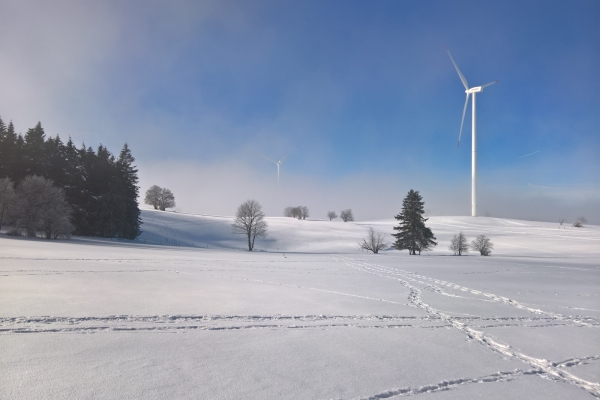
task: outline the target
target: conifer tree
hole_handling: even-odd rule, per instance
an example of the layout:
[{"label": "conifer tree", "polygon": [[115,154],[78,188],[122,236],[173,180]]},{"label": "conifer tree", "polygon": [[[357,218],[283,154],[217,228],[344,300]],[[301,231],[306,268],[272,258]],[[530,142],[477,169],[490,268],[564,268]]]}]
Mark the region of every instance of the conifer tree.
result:
[{"label": "conifer tree", "polygon": [[25,175],[27,176],[31,175],[44,176],[47,169],[47,162],[45,148],[45,133],[39,121],[35,127],[28,130],[24,138],[24,146],[23,151],[25,171]]},{"label": "conifer tree", "polygon": [[399,226],[392,228],[399,232],[391,235],[397,238],[392,247],[398,250],[409,250],[409,254],[414,255],[430,249],[437,244],[435,241],[435,237],[430,229],[424,225],[428,218],[423,218],[424,210],[424,203],[418,192],[411,189],[403,201],[402,211],[394,218],[400,222]]},{"label": "conifer tree", "polygon": [[118,237],[130,239],[135,239],[141,233],[140,226],[141,226],[140,211],[137,200],[139,192],[138,179],[137,174],[138,170],[133,164],[135,160],[126,142],[120,153],[117,163],[117,171],[121,185],[121,193],[123,197],[124,212],[124,216],[121,222],[118,233]]},{"label": "conifer tree", "polygon": [[0,158],[1,162],[0,163],[0,179],[7,177],[7,166],[6,159],[9,155],[7,149],[7,128],[3,120],[0,117]]},{"label": "conifer tree", "polygon": [[75,235],[114,237],[133,239],[140,234],[141,219],[137,200],[139,188],[136,168],[133,164],[135,160],[126,143],[117,159],[101,144],[96,151],[84,145],[78,149],[70,138],[64,145],[59,136],[47,138],[40,122],[24,136],[16,134],[12,122],[6,127],[4,121],[0,118],[0,179],[7,178],[17,187],[26,177],[35,175],[52,181],[54,186],[63,190],[70,209],[70,221],[73,225]]}]

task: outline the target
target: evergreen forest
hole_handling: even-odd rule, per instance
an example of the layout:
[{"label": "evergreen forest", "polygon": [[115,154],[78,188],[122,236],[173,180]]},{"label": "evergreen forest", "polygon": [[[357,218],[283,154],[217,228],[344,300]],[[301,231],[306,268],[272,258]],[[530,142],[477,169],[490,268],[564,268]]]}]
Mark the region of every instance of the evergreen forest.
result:
[{"label": "evergreen forest", "polygon": [[139,190],[137,172],[132,154],[127,144],[124,145],[117,158],[101,143],[96,150],[83,144],[80,148],[76,147],[70,137],[65,145],[59,136],[47,138],[40,122],[24,135],[16,133],[12,121],[7,126],[0,117],[0,179],[9,178],[16,188],[27,176],[39,176],[51,180],[55,186],[63,189],[71,211],[71,221],[75,235],[108,237],[134,239],[140,234],[140,212],[137,200]]}]

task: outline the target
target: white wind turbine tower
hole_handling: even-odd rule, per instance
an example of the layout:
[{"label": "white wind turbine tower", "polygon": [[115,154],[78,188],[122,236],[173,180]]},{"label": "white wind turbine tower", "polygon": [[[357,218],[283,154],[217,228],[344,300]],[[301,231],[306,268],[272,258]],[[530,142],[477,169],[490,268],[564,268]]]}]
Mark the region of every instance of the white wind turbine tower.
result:
[{"label": "white wind turbine tower", "polygon": [[492,82],[484,85],[472,87],[470,88],[466,79],[463,75],[454,61],[446,45],[447,51],[454,66],[466,90],[466,100],[464,105],[458,141],[458,147],[460,147],[460,143],[466,110],[470,95],[473,94],[472,109],[472,215],[473,217],[477,216],[476,197],[477,169],[476,125],[476,93],[482,92],[484,88],[498,82],[498,80]]},{"label": "white wind turbine tower", "polygon": [[263,155],[260,155],[264,158],[276,164],[277,168],[278,183],[279,185],[280,175],[280,167],[283,162],[297,147],[296,147],[286,155],[277,161],[274,160]]}]

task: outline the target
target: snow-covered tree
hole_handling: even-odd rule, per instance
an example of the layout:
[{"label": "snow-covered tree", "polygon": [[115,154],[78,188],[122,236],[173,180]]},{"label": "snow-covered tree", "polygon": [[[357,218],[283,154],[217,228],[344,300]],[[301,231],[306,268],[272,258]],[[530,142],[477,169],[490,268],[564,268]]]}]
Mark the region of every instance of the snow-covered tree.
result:
[{"label": "snow-covered tree", "polygon": [[248,200],[238,207],[234,224],[232,224],[232,234],[241,235],[245,235],[247,238],[249,251],[253,251],[255,239],[257,237],[265,237],[267,234],[268,223],[264,220],[264,214],[262,211],[262,206],[255,200]]},{"label": "snow-covered tree", "polygon": [[327,216],[331,222],[332,219],[334,219],[338,217],[336,213],[334,212],[336,211],[329,211],[327,214]]},{"label": "snow-covered tree", "polygon": [[160,210],[164,211],[168,208],[172,208],[175,207],[175,199],[173,194],[170,189],[162,188],[156,185],[152,185],[147,191],[145,197],[145,204],[152,205],[155,210]]},{"label": "snow-covered tree", "polygon": [[15,206],[16,196],[14,189],[13,182],[8,178],[0,179],[0,227],[11,208]]},{"label": "snow-covered tree", "polygon": [[400,222],[399,226],[392,228],[399,232],[391,235],[397,238],[392,247],[398,250],[409,250],[409,254],[414,255],[428,250],[437,244],[436,239],[431,230],[424,225],[428,219],[423,217],[424,211],[424,203],[418,192],[411,189],[403,201],[402,211],[394,218]]},{"label": "snow-covered tree", "polygon": [[160,205],[160,200],[162,192],[162,188],[156,185],[152,185],[146,192],[145,197],[145,204],[153,206],[155,210],[158,210]]},{"label": "snow-covered tree", "polygon": [[36,237],[36,230],[43,230],[47,239],[55,239],[59,237],[69,237],[72,230],[70,219],[71,211],[63,190],[54,186],[51,181],[39,176],[27,176],[19,185],[17,191],[19,207],[17,213],[17,224],[24,227],[28,236]]}]

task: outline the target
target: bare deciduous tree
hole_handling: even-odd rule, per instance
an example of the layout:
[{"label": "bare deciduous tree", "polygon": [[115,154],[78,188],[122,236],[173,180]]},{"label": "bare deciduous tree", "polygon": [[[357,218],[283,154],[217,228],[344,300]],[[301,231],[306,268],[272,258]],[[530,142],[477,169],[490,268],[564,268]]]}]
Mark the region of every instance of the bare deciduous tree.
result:
[{"label": "bare deciduous tree", "polygon": [[327,214],[327,216],[331,222],[332,219],[334,219],[338,217],[336,213],[334,212],[336,211],[329,211]]},{"label": "bare deciduous tree", "polygon": [[458,235],[454,235],[452,239],[450,244],[449,249],[453,251],[455,255],[461,255],[464,253],[468,253],[469,249],[468,243],[466,238],[462,232],[461,231]]},{"label": "bare deciduous tree", "polygon": [[71,211],[66,199],[64,192],[61,188],[54,187],[52,181],[38,176],[27,176],[20,184],[17,190],[18,201],[19,205],[16,220],[18,225],[24,227],[28,236],[36,237],[36,230],[43,230],[47,239],[56,239],[60,237],[70,237],[72,226],[70,222],[70,215]]},{"label": "bare deciduous tree", "polygon": [[489,238],[482,234],[477,236],[471,243],[471,249],[475,251],[479,251],[482,256],[489,256],[493,248],[493,244]]},{"label": "bare deciduous tree", "polygon": [[305,219],[310,216],[309,215],[309,211],[308,207],[304,206],[299,206],[295,207],[286,207],[284,210],[284,216],[289,217],[291,217],[299,219]]},{"label": "bare deciduous tree", "polygon": [[168,208],[172,208],[175,207],[175,201],[174,196],[170,189],[162,188],[156,185],[154,185],[147,190],[145,198],[145,204],[152,205],[156,211],[158,209],[164,211]]},{"label": "bare deciduous tree", "polygon": [[347,210],[342,210],[340,214],[340,218],[345,222],[354,221],[354,218],[351,209],[345,209]]},{"label": "bare deciduous tree", "polygon": [[576,221],[573,223],[573,227],[577,227],[579,228],[585,226],[583,225],[587,223],[587,220],[583,217],[578,217]]},{"label": "bare deciduous tree", "polygon": [[367,238],[363,239],[363,241],[359,243],[360,248],[371,251],[375,254],[386,247],[385,238],[384,234],[380,232],[376,231],[371,227],[370,227],[367,234]]},{"label": "bare deciduous tree", "polygon": [[249,251],[253,251],[255,239],[257,237],[266,237],[268,224],[264,220],[264,214],[262,211],[262,206],[255,200],[248,200],[238,207],[234,224],[232,224],[232,234],[246,235],[248,242],[248,247]]},{"label": "bare deciduous tree", "polygon": [[8,178],[0,179],[0,229],[7,214],[10,210],[15,204],[16,200],[16,195],[14,189],[14,185],[12,181]]},{"label": "bare deciduous tree", "polygon": [[567,221],[563,218],[559,218],[559,222],[561,226],[562,226],[564,222],[565,222]]},{"label": "bare deciduous tree", "polygon": [[300,209],[300,215],[301,219],[305,220],[306,218],[310,216],[308,207],[304,206],[301,206]]}]

